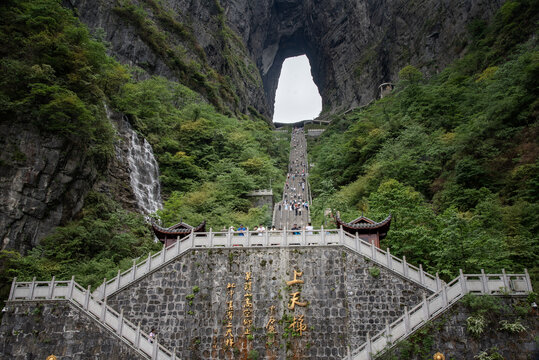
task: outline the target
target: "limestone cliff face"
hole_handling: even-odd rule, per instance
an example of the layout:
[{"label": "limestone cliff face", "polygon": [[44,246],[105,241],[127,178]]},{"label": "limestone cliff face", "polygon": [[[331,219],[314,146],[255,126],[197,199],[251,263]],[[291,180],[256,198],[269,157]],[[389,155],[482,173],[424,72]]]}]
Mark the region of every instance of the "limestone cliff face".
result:
[{"label": "limestone cliff face", "polygon": [[[367,103],[375,98],[379,83],[396,80],[399,69],[408,64],[413,64],[428,74],[437,72],[465,51],[466,24],[474,18],[489,18],[504,0],[421,0],[220,0],[124,0],[120,1],[64,0],[64,5],[75,10],[81,20],[97,34],[104,32],[104,40],[110,43],[109,52],[123,63],[135,65],[145,70],[144,76],[156,74],[187,83],[226,111],[272,117],[275,94],[281,67],[285,58],[305,53],[310,59],[313,77],[322,95],[324,110],[329,114]],[[125,160],[125,144],[117,146],[117,157],[113,160],[104,176],[100,176],[83,151],[70,145],[59,137],[41,134],[30,125],[4,122],[0,124],[0,147],[4,150],[0,155],[0,239],[2,248],[28,249],[34,246],[56,226],[71,219],[81,208],[84,196],[92,187],[112,194],[128,208],[135,208],[134,198],[128,184],[129,176]]]},{"label": "limestone cliff face", "polygon": [[124,121],[119,113],[109,113],[109,119],[117,127],[118,139],[115,145],[115,156],[110,160],[106,169],[98,169],[84,149],[76,146],[59,136],[45,135],[32,125],[15,122],[0,122],[0,133],[4,134],[0,139],[0,146],[3,150],[0,155],[0,249],[13,249],[24,251],[34,247],[57,226],[70,220],[82,208],[85,195],[92,189],[108,194],[123,205],[125,209],[138,210],[137,203],[130,185],[127,157],[129,142],[126,134]]},{"label": "limestone cliff face", "polygon": [[0,138],[0,147],[5,150],[0,153],[0,230],[1,248],[14,248],[21,250],[33,247],[56,226],[72,217],[82,206],[82,197],[90,188],[97,175],[95,168],[89,163],[86,154],[79,148],[75,148],[59,136],[45,136],[29,124],[12,123],[2,122],[0,126],[0,132],[5,135]]},{"label": "limestone cliff face", "polygon": [[[312,68],[312,74],[321,94],[325,111],[333,113],[367,103],[376,97],[379,85],[384,82],[396,82],[399,69],[409,64],[419,67],[426,75],[436,73],[462,54],[466,47],[466,25],[473,19],[488,19],[505,0],[424,0],[420,1],[398,0],[224,0],[218,1],[196,0],[163,0],[160,6],[193,33],[195,43],[203,50],[209,66],[222,75],[230,77],[236,97],[235,109],[248,114],[250,107],[271,118],[278,79],[283,61],[288,57],[303,54],[308,55]],[[122,61],[140,66],[150,73],[176,78],[175,71],[148,43],[125,18],[112,10],[119,3],[82,0],[71,0],[70,4],[77,9],[81,20],[94,29],[103,28],[111,45],[110,51]],[[147,10],[150,18],[158,18],[153,0],[131,0],[131,4]],[[220,35],[230,29],[238,35],[245,47],[230,48],[231,40]],[[163,30],[169,42],[181,44],[182,40],[164,25]],[[191,59],[197,59],[196,52],[185,45],[185,55]],[[241,71],[244,67],[248,68],[256,63],[258,74]],[[223,15],[226,25],[225,29],[220,22]]]}]

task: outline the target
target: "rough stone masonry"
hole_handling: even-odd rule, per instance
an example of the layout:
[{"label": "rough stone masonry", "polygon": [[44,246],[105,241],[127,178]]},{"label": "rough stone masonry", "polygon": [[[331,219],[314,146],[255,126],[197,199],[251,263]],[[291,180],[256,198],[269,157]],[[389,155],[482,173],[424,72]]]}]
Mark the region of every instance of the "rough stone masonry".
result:
[{"label": "rough stone masonry", "polygon": [[177,348],[177,354],[186,359],[224,359],[234,355],[245,359],[250,352],[257,352],[262,359],[309,358],[341,359],[347,354],[347,345],[353,349],[365,341],[367,333],[373,335],[384,328],[386,321],[392,322],[402,315],[406,306],[411,307],[420,302],[423,294],[430,292],[342,247],[327,246],[314,248],[204,249],[192,251],[109,298],[107,303],[117,310],[123,309],[125,317],[134,323],[141,322],[144,330],[156,329],[159,341],[169,349]]}]

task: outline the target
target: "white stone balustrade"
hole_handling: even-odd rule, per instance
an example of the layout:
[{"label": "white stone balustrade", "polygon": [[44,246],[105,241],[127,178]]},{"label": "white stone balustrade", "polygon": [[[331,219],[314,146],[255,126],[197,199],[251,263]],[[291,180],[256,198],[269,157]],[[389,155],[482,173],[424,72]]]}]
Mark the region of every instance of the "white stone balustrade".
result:
[{"label": "white stone balustrade", "polygon": [[376,355],[380,355],[389,349],[395,344],[411,335],[428,321],[444,312],[465,295],[469,293],[488,295],[525,295],[532,291],[531,281],[527,271],[523,274],[506,274],[504,270],[501,274],[485,274],[483,270],[480,274],[463,274],[461,269],[460,275],[448,284],[443,286],[439,291],[427,298],[410,310],[406,310],[403,316],[386,326],[386,330],[380,332],[373,337],[367,337],[367,341],[357,349],[349,354],[346,359],[361,360],[372,360]]},{"label": "white stone balustrade", "polygon": [[85,289],[75,282],[73,277],[71,281],[55,281],[54,276],[51,281],[16,282],[15,278],[9,296],[9,301],[65,300],[69,301],[96,321],[102,324],[105,328],[113,333],[127,345],[132,348],[145,358],[155,360],[174,360],[178,359],[174,352],[169,351],[159,344],[156,339],[152,344],[148,340],[148,334],[141,330],[139,327],[128,321],[123,317],[123,313],[119,313],[110,307],[106,305],[106,301],[97,299],[90,293],[90,289]]},{"label": "white stone balustrade", "polygon": [[222,248],[253,247],[282,247],[305,246],[322,246],[341,245],[370,259],[380,265],[434,292],[438,291],[442,285],[440,279],[423,271],[422,266],[416,267],[407,263],[405,258],[401,259],[390,254],[389,249],[385,251],[357,237],[353,237],[340,229],[322,229],[311,230],[313,231],[299,230],[265,231],[261,236],[258,232],[248,231],[241,233],[236,231],[218,232],[211,231],[203,233],[191,233],[188,237],[165,248],[153,255],[149,255],[124,272],[119,272],[117,276],[107,281],[97,288],[94,293],[95,298],[101,299],[105,296],[109,296],[149,273],[158,269],[192,249],[218,247]]}]

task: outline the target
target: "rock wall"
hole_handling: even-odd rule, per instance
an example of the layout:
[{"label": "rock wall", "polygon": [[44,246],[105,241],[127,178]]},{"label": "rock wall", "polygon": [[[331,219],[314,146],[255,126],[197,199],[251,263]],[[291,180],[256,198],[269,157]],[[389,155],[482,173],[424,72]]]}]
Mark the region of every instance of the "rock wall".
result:
[{"label": "rock wall", "polygon": [[138,210],[138,205],[130,185],[130,171],[127,159],[131,138],[120,113],[108,112],[109,119],[116,127],[118,136],[115,146],[115,156],[111,158],[105,169],[98,169],[85,150],[72,144],[59,136],[42,133],[30,123],[0,122],[0,146],[3,150],[0,154],[0,249],[13,249],[23,252],[34,247],[56,227],[69,221],[82,208],[85,195],[92,189],[107,194],[130,210]]},{"label": "rock wall", "polygon": [[[193,251],[108,298],[108,304],[117,310],[123,308],[125,317],[134,323],[141,321],[144,330],[156,329],[160,342],[168,348],[177,348],[180,357],[190,359],[224,359],[234,355],[243,359],[253,352],[266,359],[305,358],[341,359],[347,354],[347,346],[355,347],[365,341],[367,333],[374,334],[385,327],[385,321],[393,321],[403,313],[405,306],[412,306],[420,302],[426,290],[383,268],[376,274],[378,268],[363,257],[341,247],[321,247],[311,248],[299,247],[294,249],[287,248],[233,249],[202,249]],[[307,306],[294,305],[294,309],[289,309],[295,292],[298,302]],[[286,284],[295,278],[304,283]],[[303,314],[303,330],[298,325]],[[225,344],[232,334],[233,344]]]},{"label": "rock wall", "polygon": [[[209,65],[220,74],[231,79],[237,99],[234,106],[246,113],[251,106],[267,117],[272,118],[276,88],[283,60],[288,57],[306,53],[311,63],[313,77],[322,97],[324,111],[331,113],[368,103],[377,96],[378,86],[385,82],[396,82],[399,69],[409,64],[415,65],[427,75],[435,74],[464,53],[467,43],[467,24],[474,19],[489,19],[505,0],[465,0],[461,1],[439,0],[412,1],[404,0],[389,1],[384,0],[226,0],[216,1],[187,0],[162,0],[161,6],[189,29],[196,41],[194,49],[184,45],[186,57],[197,59],[196,49],[202,49]],[[134,27],[112,11],[117,2],[98,2],[87,0],[70,0],[69,4],[77,9],[81,20],[94,29],[101,28],[106,31],[106,40],[111,43],[110,52],[123,62],[140,66],[152,74],[177,77],[169,64],[139,35]],[[221,16],[224,12],[227,26],[237,35],[228,35],[235,43],[237,36],[244,43],[231,52],[221,25]],[[133,0],[132,4],[146,8],[155,19],[155,11],[150,10],[153,0]],[[170,42],[181,44],[186,43],[169,29],[163,28],[165,35]],[[259,74],[249,72],[254,63]]]},{"label": "rock wall", "polygon": [[1,248],[25,250],[33,247],[56,226],[69,219],[82,208],[84,195],[89,191],[97,176],[97,172],[84,150],[71,145],[59,136],[41,134],[33,125],[27,123],[9,122],[0,122],[0,146],[3,150],[0,154],[0,230]]},{"label": "rock wall", "polygon": [[[466,319],[474,313],[461,301],[444,314],[432,321],[418,334],[412,337],[407,343],[400,346],[381,357],[380,360],[400,359],[415,360],[431,359],[434,354],[438,352],[442,353],[446,359],[475,360],[480,353],[485,352],[489,355],[488,359],[505,359],[518,360],[539,359],[539,345],[537,341],[539,333],[539,313],[517,314],[515,306],[523,307],[526,302],[524,298],[508,297],[500,298],[503,309],[499,312],[489,312],[485,315],[486,321],[484,333],[477,336],[472,335],[467,329]],[[519,321],[527,329],[521,332],[515,333],[500,329],[500,323],[503,319],[512,323]],[[503,357],[495,357],[494,352]]]},{"label": "rock wall", "polygon": [[44,360],[50,355],[55,355],[58,359],[67,360],[104,360],[145,359],[140,354],[125,344],[109,331],[105,329],[76,307],[65,301],[46,301],[40,302],[9,303],[3,315],[0,327],[0,353],[4,359],[23,360]]}]

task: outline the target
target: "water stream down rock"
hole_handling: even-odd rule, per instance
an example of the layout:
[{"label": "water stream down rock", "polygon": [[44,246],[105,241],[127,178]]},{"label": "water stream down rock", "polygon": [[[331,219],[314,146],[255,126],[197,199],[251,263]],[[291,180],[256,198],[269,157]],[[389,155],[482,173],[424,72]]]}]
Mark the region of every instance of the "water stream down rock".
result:
[{"label": "water stream down rock", "polygon": [[146,214],[153,213],[162,207],[162,201],[160,192],[159,171],[158,165],[155,159],[152,148],[148,141],[144,138],[139,136],[128,123],[126,131],[130,141],[128,154],[127,158],[130,171],[130,182],[132,189],[137,201],[138,207]]}]

